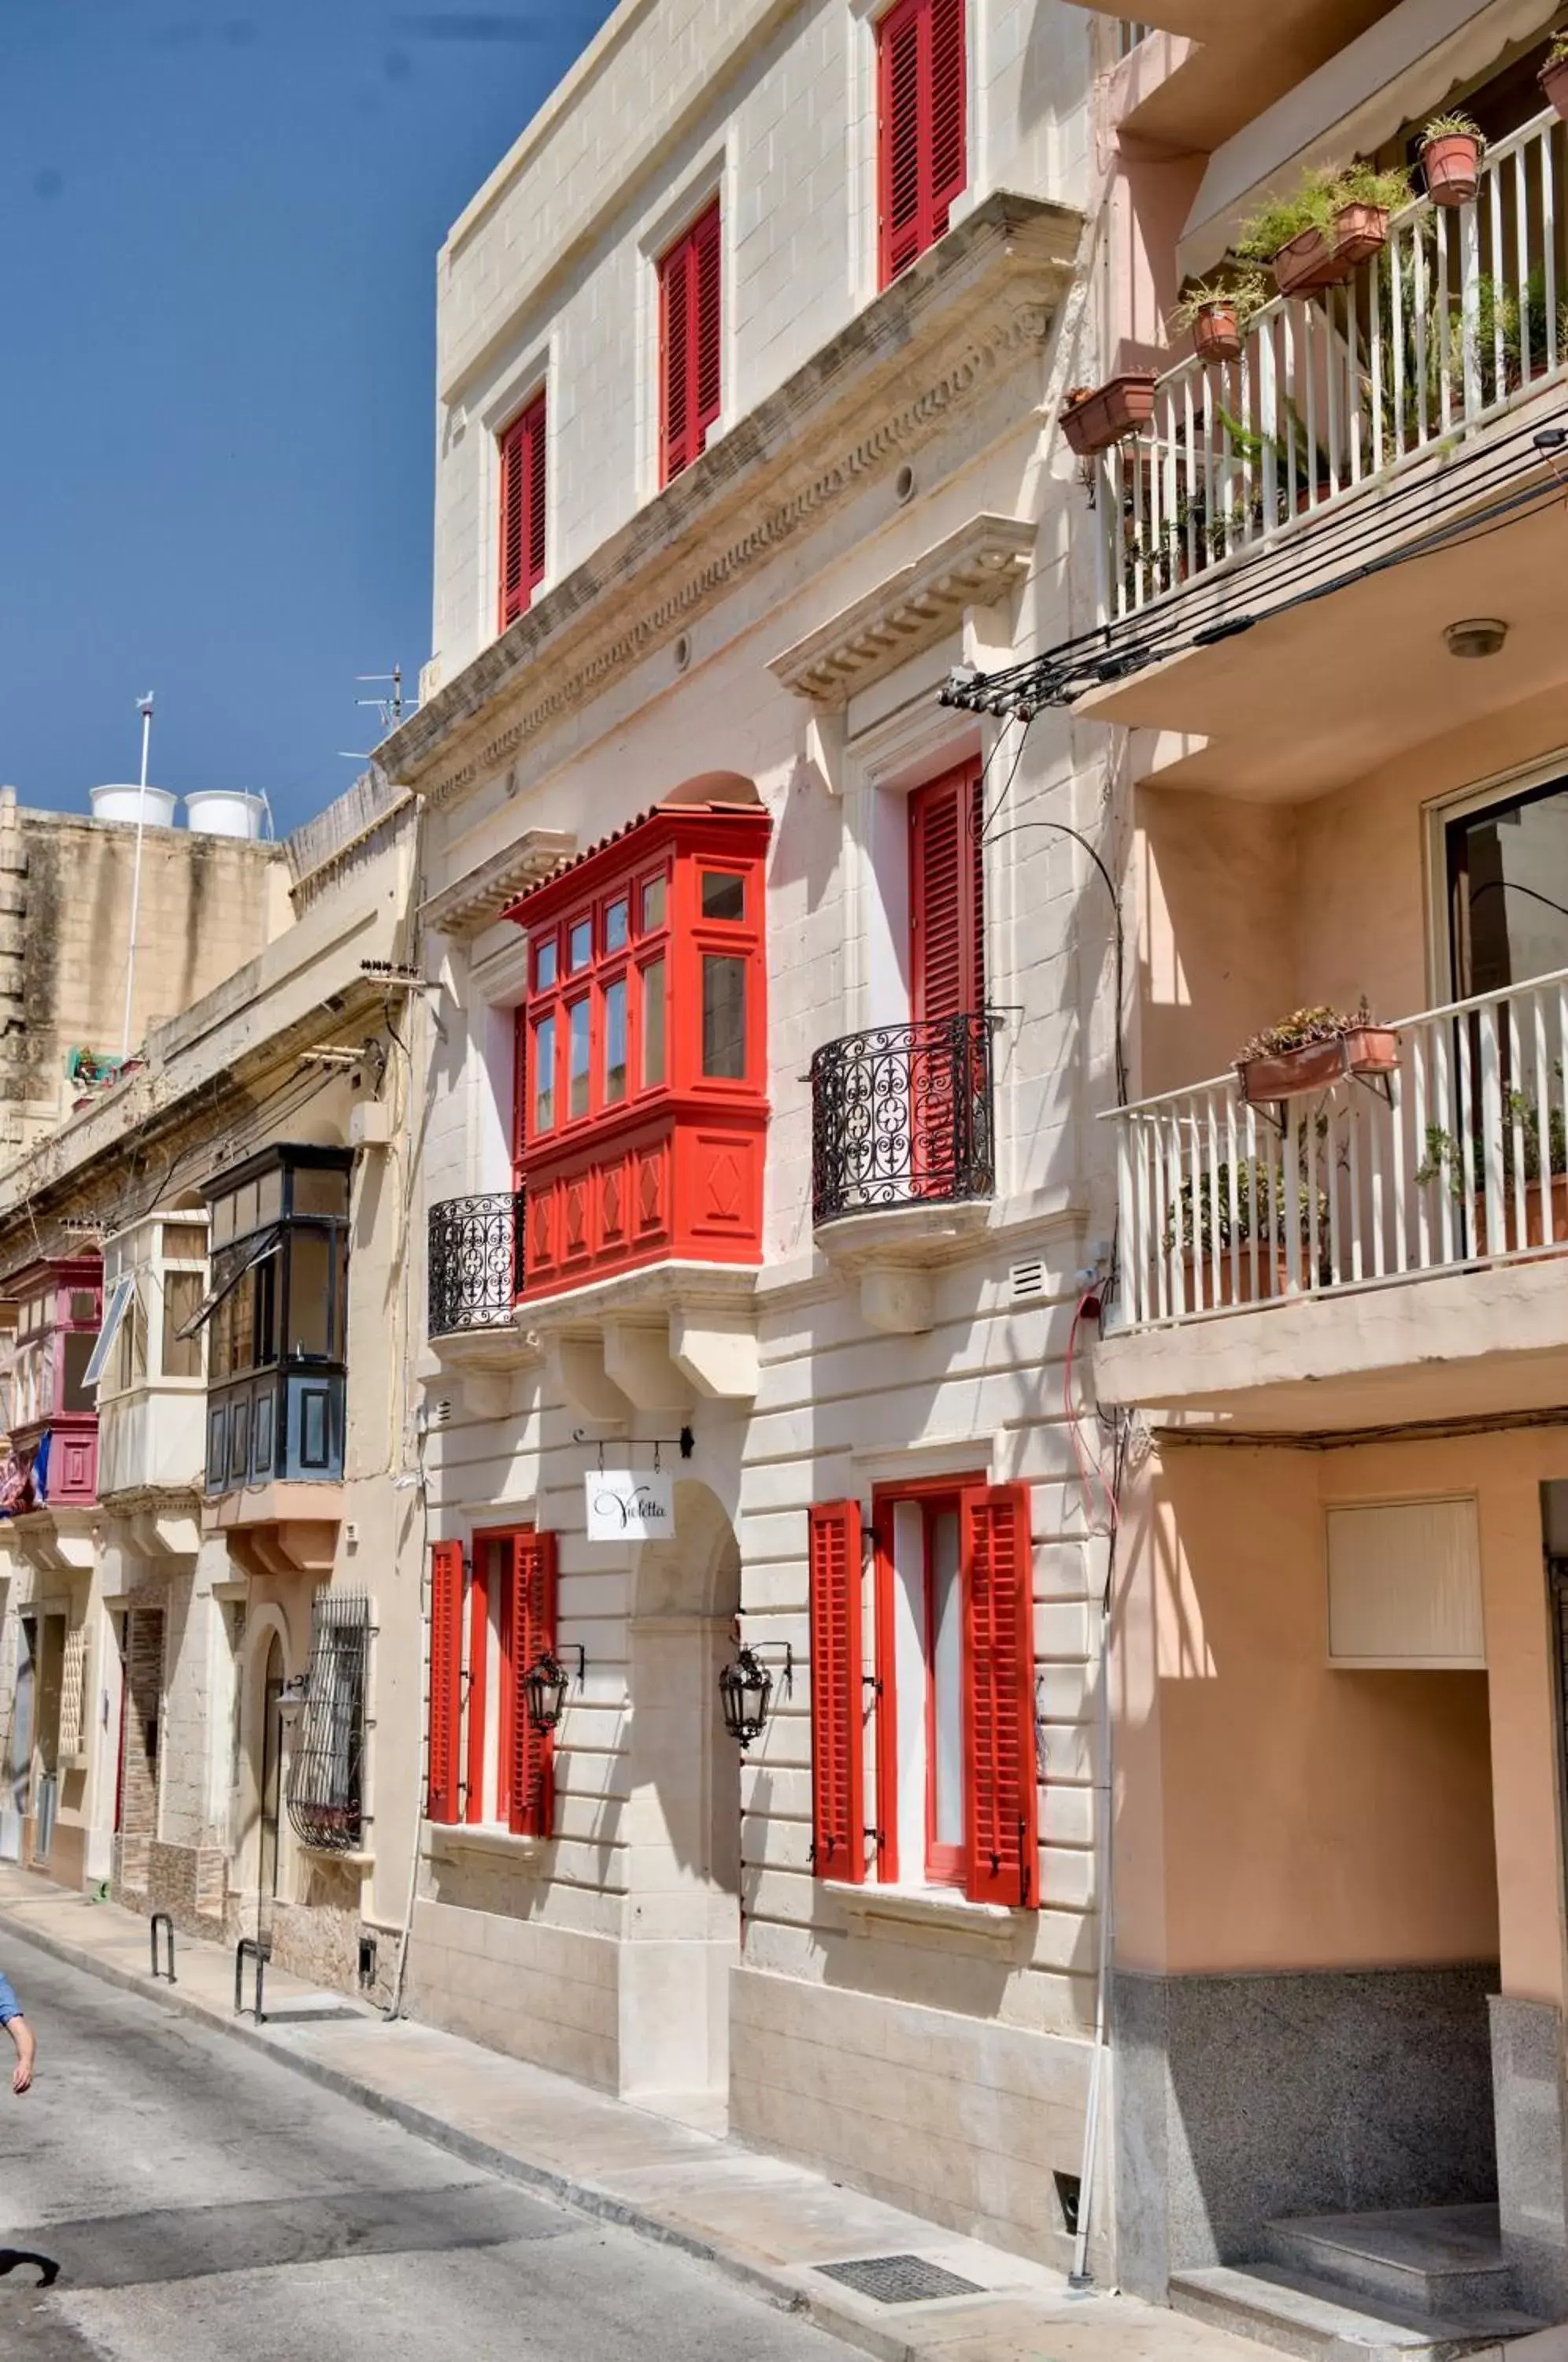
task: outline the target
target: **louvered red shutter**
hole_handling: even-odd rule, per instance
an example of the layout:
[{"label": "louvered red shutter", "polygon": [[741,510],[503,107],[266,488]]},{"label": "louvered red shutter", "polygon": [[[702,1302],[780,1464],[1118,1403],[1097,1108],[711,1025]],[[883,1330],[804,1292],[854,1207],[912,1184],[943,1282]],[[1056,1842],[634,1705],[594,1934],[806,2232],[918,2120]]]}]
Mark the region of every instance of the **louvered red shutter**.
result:
[{"label": "louvered red shutter", "polygon": [[966,182],[965,0],[930,0],[927,15],[930,55],[928,115],[929,162],[929,234],[933,241],[945,233],[951,204]]},{"label": "louvered red shutter", "polygon": [[983,951],[983,889],[978,768],[972,764],[917,791],[911,799],[911,1016],[934,1021],[977,1012],[984,1005]]},{"label": "louvered red shutter", "polygon": [[460,1542],[436,1542],[431,1550],[430,1674],[426,1814],[430,1821],[450,1824],[458,1818],[462,1670],[461,1635],[463,1584],[463,1554]]},{"label": "louvered red shutter", "polygon": [[862,1529],[858,1503],[845,1501],[814,1506],[810,1512],[810,1604],[812,1731],[813,1789],[813,1866],[816,1877],[859,1883],[865,1877],[862,1640]]},{"label": "louvered red shutter", "polygon": [[552,1532],[529,1532],[513,1537],[510,1630],[512,1679],[508,1818],[513,1832],[547,1838],[552,1834],[554,1794],[553,1733],[536,1731],[528,1716],[525,1690],[526,1673],[541,1655],[555,1652],[558,1537]]},{"label": "louvered red shutter", "polygon": [[708,431],[721,415],[722,397],[721,217],[716,202],[692,231],[694,305],[694,370],[696,394],[693,458],[705,447]]},{"label": "louvered red shutter", "polygon": [[506,431],[501,441],[500,616],[502,630],[528,609],[534,590],[544,578],[546,556],[546,397],[542,392]]},{"label": "louvered red shutter", "polygon": [[547,543],[547,486],[546,465],[547,441],[547,398],[541,393],[530,409],[527,419],[527,551],[529,597],[544,579],[546,568]]},{"label": "louvered red shutter", "polygon": [[668,482],[699,458],[722,408],[722,253],[720,205],[716,200],[662,259],[659,268],[661,327],[661,480]]},{"label": "louvered red shutter", "polygon": [[921,101],[922,97],[921,34],[922,0],[905,0],[879,25],[879,191],[881,279],[886,285],[919,254],[922,245]]},{"label": "louvered red shutter", "polygon": [[1021,1484],[966,1491],[962,1496],[962,1566],[965,1616],[966,1893],[972,1901],[1035,1907],[1038,1848],[1030,1486]]},{"label": "louvered red shutter", "polygon": [[900,0],[878,26],[880,273],[885,285],[945,231],[952,203],[966,184],[966,89],[965,0]]}]

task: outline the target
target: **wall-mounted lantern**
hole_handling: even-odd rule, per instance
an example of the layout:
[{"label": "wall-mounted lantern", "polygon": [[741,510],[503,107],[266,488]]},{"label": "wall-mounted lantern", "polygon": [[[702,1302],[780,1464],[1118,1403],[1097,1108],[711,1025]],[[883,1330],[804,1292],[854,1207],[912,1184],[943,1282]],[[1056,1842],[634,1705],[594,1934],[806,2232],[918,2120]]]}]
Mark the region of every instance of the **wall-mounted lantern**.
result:
[{"label": "wall-mounted lantern", "polygon": [[[742,1645],[734,1661],[721,1671],[719,1683],[725,1728],[744,1750],[763,1732],[768,1717],[774,1687],[772,1673],[753,1647]],[[782,1685],[787,1695],[792,1691],[792,1649],[785,1647]]]},{"label": "wall-mounted lantern", "polygon": [[277,1701],[277,1707],[282,1727],[291,1731],[298,1722],[306,1703],[308,1689],[308,1676],[302,1672],[292,1677],[282,1685]]},{"label": "wall-mounted lantern", "polygon": [[[552,1651],[542,1651],[524,1678],[528,1719],[533,1728],[541,1734],[553,1731],[560,1723],[573,1677]],[[580,1689],[585,1676],[585,1651],[580,1647],[576,1679]]]}]

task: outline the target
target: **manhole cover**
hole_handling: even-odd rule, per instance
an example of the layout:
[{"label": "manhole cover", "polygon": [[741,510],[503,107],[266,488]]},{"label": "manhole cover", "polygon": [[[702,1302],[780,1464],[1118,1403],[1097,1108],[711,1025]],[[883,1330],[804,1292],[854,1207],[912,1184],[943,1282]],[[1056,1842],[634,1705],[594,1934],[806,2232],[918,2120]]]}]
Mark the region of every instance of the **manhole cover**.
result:
[{"label": "manhole cover", "polygon": [[905,2304],[955,2297],[985,2294],[984,2289],[920,2257],[905,2254],[818,2266],[816,2270],[883,2304]]}]

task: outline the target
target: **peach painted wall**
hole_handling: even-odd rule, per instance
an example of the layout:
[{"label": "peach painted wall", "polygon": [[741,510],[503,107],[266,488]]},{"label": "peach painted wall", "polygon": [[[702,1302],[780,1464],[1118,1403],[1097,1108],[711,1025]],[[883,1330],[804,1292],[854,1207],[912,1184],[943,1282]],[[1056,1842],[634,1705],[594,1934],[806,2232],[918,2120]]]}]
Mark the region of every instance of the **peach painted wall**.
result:
[{"label": "peach painted wall", "polygon": [[[1527,1434],[1320,1452],[1176,1447],[1150,1462],[1129,1516],[1117,1640],[1118,1956],[1124,1965],[1189,1972],[1392,1965],[1501,1957],[1506,1992],[1558,2001],[1563,1987],[1558,1788],[1538,1485],[1568,1472],[1568,1436]],[[1327,1667],[1323,1510],[1329,1503],[1409,1497],[1460,1489],[1478,1496],[1488,1651],[1488,1673],[1344,1673]]]},{"label": "peach painted wall", "polygon": [[1141,1004],[1138,1095],[1150,1095],[1220,1074],[1256,1027],[1296,1005],[1297,807],[1250,805],[1200,792],[1142,789],[1137,799],[1136,857],[1139,868]]},{"label": "peach painted wall", "polygon": [[1140,155],[1124,151],[1118,155],[1104,218],[1109,249],[1109,290],[1113,310],[1107,344],[1115,370],[1152,368],[1161,372],[1171,366],[1173,349],[1185,355],[1188,345],[1179,334],[1173,337],[1167,326],[1181,289],[1175,259],[1177,240],[1201,181],[1206,161],[1203,156]]},{"label": "peach painted wall", "polygon": [[1426,807],[1433,800],[1548,759],[1563,748],[1563,708],[1555,692],[1498,712],[1307,803],[1261,804],[1147,783],[1138,790],[1137,821],[1142,984],[1139,1096],[1174,1088],[1221,1073],[1252,1031],[1298,1006],[1322,1001],[1353,1008],[1364,992],[1381,1016],[1406,1017],[1450,997],[1445,966],[1429,966]]}]

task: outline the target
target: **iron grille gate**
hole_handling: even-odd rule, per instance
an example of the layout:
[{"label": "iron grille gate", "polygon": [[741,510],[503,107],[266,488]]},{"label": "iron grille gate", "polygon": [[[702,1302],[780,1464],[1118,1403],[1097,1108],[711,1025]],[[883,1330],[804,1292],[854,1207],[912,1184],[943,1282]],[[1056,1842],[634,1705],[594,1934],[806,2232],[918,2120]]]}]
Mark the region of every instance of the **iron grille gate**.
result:
[{"label": "iron grille gate", "polygon": [[350,1853],[361,1846],[366,1817],[363,1805],[369,1646],[372,1631],[369,1601],[362,1594],[322,1593],[313,1605],[311,1654],[299,1737],[290,1761],[286,1800],[290,1824],[302,1843],[319,1850]]}]

